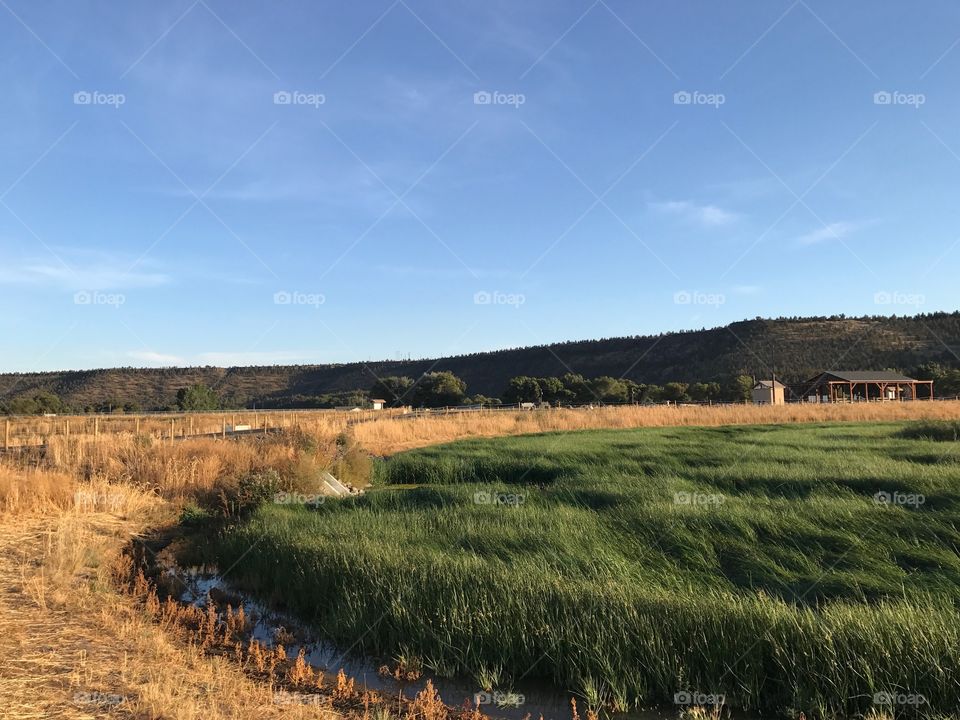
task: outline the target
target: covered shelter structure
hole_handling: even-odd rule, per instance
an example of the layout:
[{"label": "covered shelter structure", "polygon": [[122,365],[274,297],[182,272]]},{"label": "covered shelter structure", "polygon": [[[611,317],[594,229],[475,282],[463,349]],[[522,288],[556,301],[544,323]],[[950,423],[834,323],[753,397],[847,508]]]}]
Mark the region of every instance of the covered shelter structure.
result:
[{"label": "covered shelter structure", "polygon": [[809,380],[804,386],[802,396],[810,402],[848,402],[885,400],[889,401],[927,399],[934,400],[933,380],[917,380],[896,372],[886,371],[847,371],[831,370],[823,373]]}]

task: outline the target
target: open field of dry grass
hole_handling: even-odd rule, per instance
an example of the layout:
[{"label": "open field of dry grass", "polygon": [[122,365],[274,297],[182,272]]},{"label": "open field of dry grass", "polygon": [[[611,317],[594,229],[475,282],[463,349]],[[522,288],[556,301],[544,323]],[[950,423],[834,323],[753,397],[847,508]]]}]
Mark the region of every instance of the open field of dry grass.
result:
[{"label": "open field of dry grass", "polygon": [[827,422],[864,422],[929,419],[952,419],[960,417],[960,401],[829,404],[793,404],[782,406],[738,405],[694,406],[613,406],[577,409],[554,409],[533,411],[470,413],[374,419],[356,426],[354,431],[357,441],[376,455],[389,455],[399,451],[472,437],[491,437],[559,431],[594,429],[620,429],[640,427],[699,426]]},{"label": "open field of dry grass", "polygon": [[[159,441],[202,435],[219,435],[236,426],[246,426],[253,429],[274,428],[287,429],[300,428],[307,432],[322,433],[332,429],[345,427],[348,422],[358,422],[374,417],[374,411],[343,412],[326,410],[275,411],[244,411],[209,413],[181,413],[54,416],[49,417],[29,416],[16,416],[0,419],[0,448],[44,445],[52,439],[92,440],[119,435],[141,435]],[[387,410],[379,413],[381,417],[396,415],[399,411]]]},{"label": "open field of dry grass", "polygon": [[[90,436],[48,437],[47,453],[0,457],[0,653],[5,658],[0,674],[0,707],[4,718],[68,717],[217,718],[330,717],[331,706],[305,707],[278,700],[275,684],[252,677],[226,656],[208,653],[196,643],[160,628],[135,598],[118,590],[114,571],[126,545],[149,529],[171,526],[188,503],[228,490],[238,477],[273,469],[294,480],[335,464],[344,451],[345,430],[363,448],[378,455],[464,438],[595,428],[795,422],[892,420],[960,417],[960,402],[769,407],[642,407],[487,413],[407,418],[381,416],[349,427],[345,418],[325,413],[310,414],[310,422],[279,436],[228,441],[207,438],[171,443],[130,431]],[[390,712],[377,714],[376,720],[391,718]],[[223,424],[220,416],[202,421]]]},{"label": "open field of dry grass", "polygon": [[199,435],[218,436],[231,427],[294,429],[322,438],[356,425],[358,437],[377,455],[455,439],[583,429],[697,425],[754,424],[785,422],[865,421],[956,418],[960,401],[917,402],[811,404],[792,404],[784,406],[732,405],[638,405],[585,408],[556,408],[532,411],[497,409],[480,411],[419,414],[400,410],[346,412],[327,410],[270,411],[245,411],[210,413],[36,417],[17,416],[0,420],[0,449],[5,441],[11,447],[32,446],[69,441],[83,444],[108,438],[140,436],[159,442]]}]

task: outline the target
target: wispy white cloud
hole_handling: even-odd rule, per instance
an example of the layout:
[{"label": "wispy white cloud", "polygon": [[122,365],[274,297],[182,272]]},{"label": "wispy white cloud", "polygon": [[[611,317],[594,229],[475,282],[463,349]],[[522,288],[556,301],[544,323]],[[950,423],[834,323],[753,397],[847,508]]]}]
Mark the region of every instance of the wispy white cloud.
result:
[{"label": "wispy white cloud", "polygon": [[29,258],[4,264],[0,269],[0,285],[33,285],[41,287],[52,287],[65,290],[110,290],[159,287],[171,283],[172,279],[168,274],[155,270],[131,270],[133,263],[132,259],[101,253],[92,254],[86,251],[70,251],[56,249],[58,258],[54,260]]},{"label": "wispy white cloud", "polygon": [[859,223],[842,221],[838,221],[826,225],[797,238],[797,244],[803,246],[807,246],[829,241],[842,239],[860,230],[865,224]]},{"label": "wispy white cloud", "polygon": [[151,365],[161,365],[165,366],[176,365],[183,365],[187,364],[184,358],[174,355],[160,353],[147,350],[145,351],[131,351],[127,353],[127,356],[135,360],[145,362]]},{"label": "wispy white cloud", "polygon": [[706,227],[717,227],[731,224],[739,218],[739,214],[724,209],[716,205],[710,204],[702,205],[689,201],[667,201],[665,202],[654,202],[649,205],[657,211],[678,216],[687,221],[696,223]]}]

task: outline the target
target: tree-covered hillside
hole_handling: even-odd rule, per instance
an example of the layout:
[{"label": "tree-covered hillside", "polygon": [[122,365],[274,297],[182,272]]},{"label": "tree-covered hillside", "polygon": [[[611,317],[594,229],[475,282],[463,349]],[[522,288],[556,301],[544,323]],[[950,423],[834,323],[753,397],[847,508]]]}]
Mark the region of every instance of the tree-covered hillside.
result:
[{"label": "tree-covered hillside", "polygon": [[842,317],[754,319],[718,328],[644,336],[578,341],[435,359],[325,365],[221,368],[213,367],[146,369],[129,368],[0,375],[0,403],[40,392],[51,392],[73,409],[123,407],[146,410],[176,407],[178,390],[198,384],[214,388],[226,406],[286,407],[296,400],[369,389],[378,378],[389,376],[417,377],[428,371],[451,371],[466,382],[468,393],[500,397],[514,376],[552,377],[574,372],[589,378],[601,376],[622,377],[641,383],[721,381],[740,374],[767,377],[774,371],[786,382],[803,380],[825,369],[896,369],[910,373],[926,363],[938,363],[945,367],[960,367],[960,313],[940,313],[907,317]]}]

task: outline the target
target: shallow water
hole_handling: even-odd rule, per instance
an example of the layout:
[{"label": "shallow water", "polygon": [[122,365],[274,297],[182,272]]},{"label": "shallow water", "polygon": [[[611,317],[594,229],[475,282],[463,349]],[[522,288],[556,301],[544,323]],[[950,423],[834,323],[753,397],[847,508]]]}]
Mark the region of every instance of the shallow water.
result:
[{"label": "shallow water", "polygon": [[[507,720],[522,720],[527,716],[549,720],[571,720],[570,694],[543,683],[519,683],[509,688],[501,688],[486,694],[471,680],[464,678],[448,678],[425,675],[415,682],[402,682],[379,673],[378,668],[385,662],[351,652],[352,648],[341,648],[319,638],[302,623],[291,615],[270,609],[224,581],[212,567],[190,567],[185,569],[168,568],[167,573],[183,582],[186,588],[178,600],[200,607],[206,606],[210,594],[239,598],[250,621],[253,637],[268,647],[276,647],[279,633],[288,659],[295,659],[302,647],[309,665],[330,675],[335,675],[342,669],[346,675],[368,689],[376,690],[387,696],[413,698],[430,679],[444,703],[450,706],[462,706],[465,702],[472,703],[479,697],[481,711],[492,717]],[[678,706],[662,709],[640,710],[610,715],[610,720],[676,720],[682,708]],[[285,696],[289,702],[308,702],[311,695],[288,692]],[[735,714],[728,717],[747,719],[747,715]],[[578,701],[584,714],[583,702]]]}]

